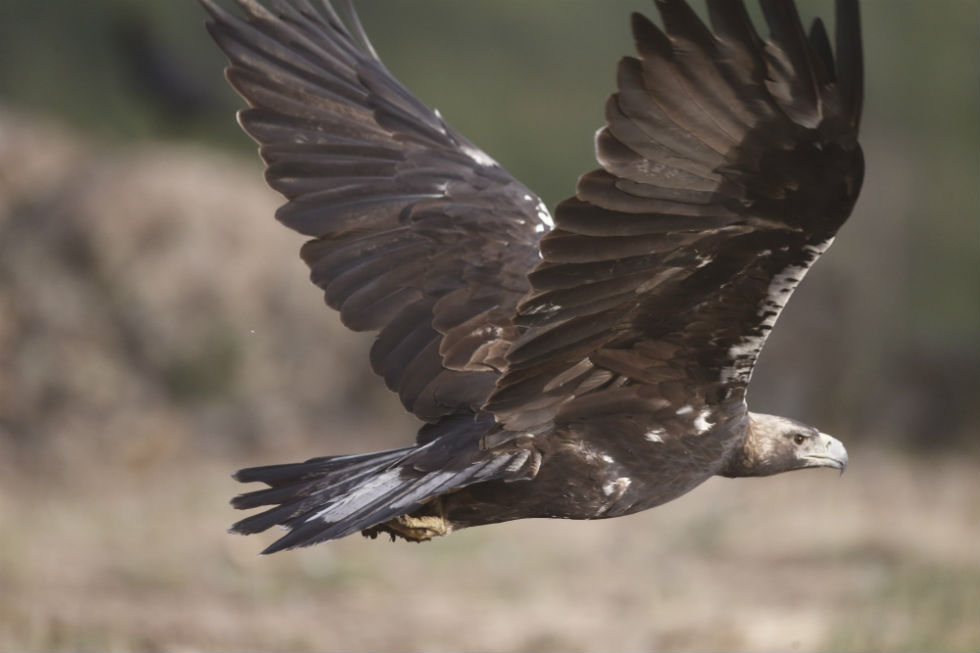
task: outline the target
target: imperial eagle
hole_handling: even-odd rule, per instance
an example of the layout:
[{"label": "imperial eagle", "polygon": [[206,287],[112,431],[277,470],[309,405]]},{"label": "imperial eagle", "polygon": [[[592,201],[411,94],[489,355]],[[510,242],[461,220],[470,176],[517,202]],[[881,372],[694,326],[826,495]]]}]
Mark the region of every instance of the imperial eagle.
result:
[{"label": "imperial eagle", "polygon": [[591,519],[626,515],[670,501],[715,475],[744,478],[814,467],[844,469],[848,456],[840,441],[795,420],[748,411],[745,395],[758,354],[792,291],[852,211],[862,181],[863,160],[857,137],[862,103],[862,57],[857,0],[837,0],[834,46],[819,18],[805,32],[791,0],[761,0],[769,38],[761,38],[739,0],[707,0],[710,29],[682,0],[657,0],[662,28],[638,13],[631,17],[637,55],[618,62],[615,92],[605,104],[605,126],[595,135],[597,168],[578,179],[575,195],[556,206],[554,222],[541,200],[403,87],[380,62],[352,8],[307,0],[238,0],[238,15],[205,0],[209,31],[231,61],[226,77],[250,105],[238,115],[242,128],[259,143],[268,183],[288,200],[275,217],[311,239],[300,250],[315,282],[349,328],[377,333],[369,358],[373,369],[423,423],[414,445],[376,453],[331,457],[240,470],[235,478],[269,486],[234,498],[235,508],[265,508],[231,527],[248,535],[280,524],[288,530],[266,553],[338,538],[360,531],[420,541],[467,527],[532,517]]}]

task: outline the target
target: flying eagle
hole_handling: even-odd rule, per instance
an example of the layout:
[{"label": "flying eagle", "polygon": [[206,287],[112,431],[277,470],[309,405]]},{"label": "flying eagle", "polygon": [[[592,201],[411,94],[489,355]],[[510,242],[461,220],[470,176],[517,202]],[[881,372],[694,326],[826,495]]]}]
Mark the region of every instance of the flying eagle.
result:
[{"label": "flying eagle", "polygon": [[837,0],[834,48],[819,18],[806,34],[791,0],[761,0],[770,38],[761,39],[739,0],[707,0],[710,28],[681,0],[656,0],[663,27],[633,13],[632,31],[638,56],[622,58],[595,145],[598,168],[578,178],[575,195],[556,206],[554,221],[541,199],[406,90],[381,63],[350,4],[313,6],[310,0],[237,0],[242,16],[201,0],[210,15],[208,30],[230,59],[226,78],[250,105],[238,115],[243,129],[259,143],[268,183],[288,200],[275,217],[310,239],[300,250],[313,279],[350,329],[377,333],[369,361],[407,408],[424,422],[413,446],[374,453],[314,458],[305,462],[242,469],[234,478],[269,486],[234,498],[236,509],[266,508],[231,527],[247,535],[280,525],[288,530],[266,553],[348,536],[356,531],[422,541],[463,528],[525,518],[598,519],[630,514],[676,499],[714,475],[746,478],[817,466],[844,470],[848,457],[841,442],[800,421],[748,411],[745,395],[759,351],[791,293],[852,211],[863,179],[863,158],[857,138],[862,102],[862,54],[857,0]]}]

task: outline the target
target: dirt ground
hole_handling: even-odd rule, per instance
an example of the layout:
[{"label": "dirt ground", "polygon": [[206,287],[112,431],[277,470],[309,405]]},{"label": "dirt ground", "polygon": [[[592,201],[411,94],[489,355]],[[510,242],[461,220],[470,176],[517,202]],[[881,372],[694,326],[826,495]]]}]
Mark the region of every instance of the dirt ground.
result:
[{"label": "dirt ground", "polygon": [[139,466],[89,460],[39,473],[2,464],[0,482],[0,650],[364,650],[567,651],[720,650],[976,650],[980,644],[978,561],[980,530],[980,477],[973,459],[918,460],[860,449],[844,477],[817,470],[760,480],[713,480],[680,500],[636,516],[603,522],[529,521],[475,529],[422,545],[356,538],[267,557],[256,555],[276,534],[245,538],[224,533],[225,526],[237,517],[226,500],[240,489],[228,476],[229,460],[171,456]]}]

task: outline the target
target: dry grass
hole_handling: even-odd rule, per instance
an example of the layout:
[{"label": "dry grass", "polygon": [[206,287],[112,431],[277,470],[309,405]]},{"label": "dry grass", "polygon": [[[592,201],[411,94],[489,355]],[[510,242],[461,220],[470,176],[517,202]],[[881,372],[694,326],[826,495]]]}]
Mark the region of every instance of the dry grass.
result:
[{"label": "dry grass", "polygon": [[917,461],[859,450],[847,475],[838,480],[831,473],[809,472],[755,481],[714,480],[682,499],[645,514],[606,522],[530,521],[471,530],[425,545],[349,539],[311,549],[265,557],[255,555],[272,536],[244,538],[223,533],[234,516],[225,500],[239,489],[228,477],[228,461],[172,456],[141,466],[76,461],[55,471],[0,470],[0,507],[0,650],[639,650],[976,650],[980,644],[978,561],[980,482],[973,460]]}]

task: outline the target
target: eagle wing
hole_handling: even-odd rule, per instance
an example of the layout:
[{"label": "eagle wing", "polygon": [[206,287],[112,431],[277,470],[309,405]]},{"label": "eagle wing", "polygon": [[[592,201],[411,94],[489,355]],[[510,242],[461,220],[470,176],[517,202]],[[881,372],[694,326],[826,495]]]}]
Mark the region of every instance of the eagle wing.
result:
[{"label": "eagle wing", "polygon": [[756,33],[741,1],[708,0],[712,31],[680,0],[657,0],[665,29],[634,13],[632,26],[639,57],[619,61],[618,90],[606,103],[606,125],[595,136],[599,168],[579,178],[576,195],[556,207],[556,228],[539,243],[543,258],[529,275],[532,289],[518,307],[517,323],[526,330],[508,353],[508,366],[487,406],[510,433],[557,422],[600,418],[605,412],[619,423],[672,406],[671,416],[691,413],[691,403],[715,404],[743,393],[768,332],[797,284],[852,211],[863,176],[863,160],[857,137],[862,99],[860,28],[856,0],[837,1],[836,62],[825,29],[818,20],[806,35],[791,1],[762,0],[771,38],[764,42]]},{"label": "eagle wing", "polygon": [[276,214],[284,225],[312,238],[300,250],[314,283],[324,290],[327,304],[339,310],[343,323],[354,330],[379,332],[370,354],[372,366],[410,411],[431,423],[453,413],[479,410],[493,388],[517,332],[513,322],[516,305],[529,288],[526,275],[538,259],[537,243],[552,221],[541,200],[408,92],[381,64],[348,2],[344,19],[326,2],[317,10],[307,2],[237,0],[245,19],[230,14],[211,0],[201,0],[211,17],[207,28],[230,60],[226,78],[251,106],[238,115],[242,126],[260,145],[268,183],[289,200]]}]

